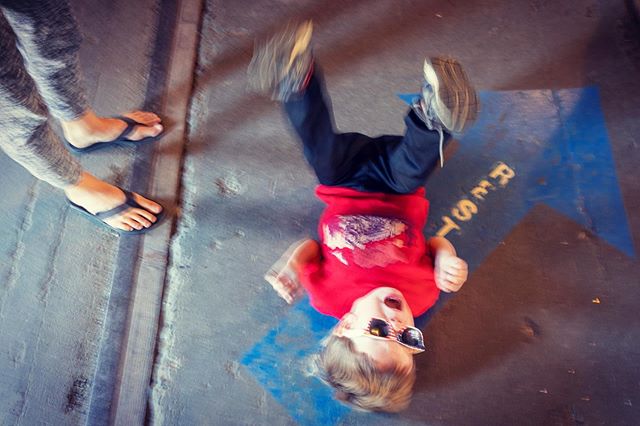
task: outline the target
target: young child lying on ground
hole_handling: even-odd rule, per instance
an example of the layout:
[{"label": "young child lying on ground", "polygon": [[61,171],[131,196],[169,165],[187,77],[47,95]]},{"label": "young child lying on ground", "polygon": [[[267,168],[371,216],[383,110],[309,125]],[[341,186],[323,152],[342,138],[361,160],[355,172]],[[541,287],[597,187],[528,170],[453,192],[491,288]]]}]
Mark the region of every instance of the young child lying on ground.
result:
[{"label": "young child lying on ground", "polygon": [[356,133],[335,133],[327,100],[324,96],[322,77],[314,61],[310,46],[312,26],[310,21],[297,26],[290,26],[265,43],[257,45],[249,70],[250,83],[256,89],[283,103],[284,110],[302,142],[304,155],[316,174],[320,184],[315,193],[327,206],[320,219],[318,228],[320,242],[308,239],[293,244],[264,277],[289,304],[307,290],[312,306],[322,313],[339,318],[339,323],[325,340],[319,362],[324,380],[334,387],[338,399],[367,410],[396,412],[405,408],[410,401],[415,375],[413,356],[425,350],[422,332],[414,326],[414,318],[426,312],[437,301],[440,291],[457,292],[467,279],[467,263],[456,256],[455,248],[445,238],[435,237],[425,242],[423,234],[429,204],[423,187],[426,179],[442,158],[442,147],[449,134],[462,132],[476,117],[478,105],[476,94],[458,62],[450,59],[425,59],[423,88],[405,119],[405,136],[386,135],[374,138]]}]

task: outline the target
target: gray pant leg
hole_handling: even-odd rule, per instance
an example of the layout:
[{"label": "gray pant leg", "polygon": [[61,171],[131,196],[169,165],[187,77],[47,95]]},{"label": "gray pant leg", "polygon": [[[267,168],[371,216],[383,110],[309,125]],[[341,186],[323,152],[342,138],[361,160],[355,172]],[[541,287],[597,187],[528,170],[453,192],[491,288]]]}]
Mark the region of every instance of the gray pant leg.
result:
[{"label": "gray pant leg", "polygon": [[16,35],[18,42],[18,48],[24,57],[27,70],[34,80],[42,97],[54,117],[67,121],[80,117],[89,107],[80,78],[78,55],[81,38],[74,16],[67,0],[0,0],[0,7]]},{"label": "gray pant leg", "polygon": [[77,183],[82,171],[80,164],[71,156],[51,129],[48,122],[48,111],[37,90],[34,82],[25,69],[22,57],[17,49],[15,36],[1,12],[0,15],[0,148],[13,159],[24,167],[36,177],[49,183],[54,186],[63,188],[68,185]]}]

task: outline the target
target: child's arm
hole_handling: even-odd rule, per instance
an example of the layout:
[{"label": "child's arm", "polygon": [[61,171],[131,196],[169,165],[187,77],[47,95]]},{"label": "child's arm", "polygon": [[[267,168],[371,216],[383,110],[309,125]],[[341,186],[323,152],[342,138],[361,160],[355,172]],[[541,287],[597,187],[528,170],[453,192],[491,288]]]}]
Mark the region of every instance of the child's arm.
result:
[{"label": "child's arm", "polygon": [[468,276],[468,267],[465,261],[457,257],[455,249],[451,243],[443,237],[433,237],[428,240],[427,244],[432,254],[434,260],[435,278],[436,284],[439,289],[445,292],[455,292],[459,290],[465,282]]},{"label": "child's arm", "polygon": [[291,245],[280,258],[268,271],[264,277],[266,281],[270,283],[279,296],[283,298],[287,303],[291,304],[303,294],[304,290],[299,281],[298,276],[302,268],[307,264],[320,258],[320,246],[315,240],[309,239],[303,239]]}]

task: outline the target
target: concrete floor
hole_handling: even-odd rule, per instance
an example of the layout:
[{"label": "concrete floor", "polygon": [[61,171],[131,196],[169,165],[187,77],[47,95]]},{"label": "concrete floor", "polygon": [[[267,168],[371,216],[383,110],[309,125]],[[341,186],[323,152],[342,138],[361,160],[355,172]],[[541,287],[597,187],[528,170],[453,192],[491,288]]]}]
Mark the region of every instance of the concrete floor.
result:
[{"label": "concrete floor", "polygon": [[[636,177],[640,156],[640,31],[632,23],[623,1],[351,1],[347,2],[208,0],[203,12],[197,73],[192,101],[182,179],[181,212],[171,245],[154,379],[150,386],[149,422],[168,425],[303,424],[428,424],[440,425],[515,424],[637,424],[640,412],[640,373],[639,265],[635,250],[640,239],[640,182]],[[411,409],[394,416],[352,412],[327,399],[326,390],[307,374],[306,356],[332,321],[310,312],[305,302],[290,308],[260,278],[292,241],[313,233],[322,205],[312,196],[315,182],[277,105],[247,92],[245,72],[256,36],[262,37],[293,18],[313,18],[315,51],[324,71],[339,130],[371,134],[402,133],[405,105],[395,94],[417,91],[423,56],[443,53],[460,59],[485,100],[484,117],[469,136],[452,145],[445,168],[426,184],[432,207],[428,232],[437,231],[442,219],[498,161],[518,165],[513,183],[482,204],[477,217],[451,236],[473,268],[465,288],[436,314],[424,330],[430,349],[417,359],[418,379]],[[134,243],[123,241],[68,211],[60,193],[35,180],[4,156],[0,156],[4,179],[0,192],[7,208],[0,209],[0,251],[8,261],[0,264],[0,414],[1,424],[107,424],[132,276],[136,263]],[[150,61],[159,4],[146,0],[136,13],[122,0],[107,11],[101,2],[77,2],[73,2],[85,37],[81,62],[96,110],[109,115],[148,103]],[[146,155],[124,150],[83,158],[83,164],[100,176],[143,190]],[[529,192],[524,181],[551,188],[551,177],[561,180],[561,192]],[[554,152],[583,158],[555,162]],[[588,182],[576,178],[585,167],[593,172]],[[573,97],[594,101],[573,103]]]},{"label": "concrete floor", "polygon": [[[124,330],[131,273],[137,259],[125,256],[135,241],[122,241],[114,234],[93,224],[69,209],[60,191],[34,179],[22,168],[2,154],[0,159],[3,181],[0,190],[3,206],[0,210],[0,252],[4,261],[0,262],[0,366],[0,424],[90,424],[92,402],[100,401],[98,418],[103,419],[108,411],[117,365],[117,347]],[[71,1],[84,39],[80,56],[88,97],[94,108],[100,114],[113,115],[141,107],[145,101],[150,64],[148,56],[156,39],[156,18],[155,1],[141,2],[142,8],[134,15],[123,0],[107,5],[99,1]],[[134,179],[135,163],[142,172],[146,163],[130,149],[104,151],[79,159],[84,167],[96,175],[123,186],[144,192],[146,179]],[[115,333],[115,339],[109,340],[110,333]],[[113,350],[115,355],[102,356]]]}]

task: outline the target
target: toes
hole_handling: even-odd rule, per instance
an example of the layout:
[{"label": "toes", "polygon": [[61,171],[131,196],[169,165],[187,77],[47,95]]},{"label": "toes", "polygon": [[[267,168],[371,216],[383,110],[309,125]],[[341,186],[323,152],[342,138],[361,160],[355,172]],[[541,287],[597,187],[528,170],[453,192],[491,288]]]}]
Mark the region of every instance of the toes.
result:
[{"label": "toes", "polygon": [[113,228],[125,231],[131,231],[135,228],[132,228],[128,223],[121,219],[118,219],[114,220],[106,220],[105,223]]},{"label": "toes", "polygon": [[133,195],[136,202],[146,210],[150,212],[155,214],[159,214],[163,209],[161,205],[138,194],[134,193]]},{"label": "toes", "polygon": [[142,208],[131,208],[124,212],[120,218],[113,223],[107,222],[110,226],[127,231],[140,230],[151,227],[157,221],[157,217],[153,214],[162,212],[162,207],[158,204],[139,195],[134,193],[134,199]]},{"label": "toes", "polygon": [[153,137],[159,135],[164,129],[161,123],[161,118],[157,115],[155,113],[143,111],[135,111],[124,115],[124,116],[132,119],[141,124],[136,126],[128,137],[128,138],[134,141],[149,137]]},{"label": "toes", "polygon": [[149,131],[152,136],[156,136],[160,134],[164,129],[164,128],[161,124],[157,123],[152,126],[147,128],[144,128],[144,126],[141,130],[146,129],[144,130],[149,129]]},{"label": "toes", "polygon": [[149,212],[149,211],[142,209],[133,209],[132,212],[135,216],[139,216],[141,220],[135,219],[142,223],[144,223],[146,227],[150,226],[151,224],[156,222],[157,220],[156,216]]},{"label": "toes", "polygon": [[117,219],[111,220],[106,220],[105,223],[113,228],[129,232],[137,229],[141,229],[143,226],[127,217],[122,217]]},{"label": "toes", "polygon": [[106,221],[107,224],[115,228],[129,232],[136,230],[141,230],[145,228],[149,228],[153,223],[141,214],[142,210],[138,209],[133,209],[126,212],[124,216],[112,221]]},{"label": "toes", "polygon": [[135,229],[136,230],[140,230],[144,228],[144,226],[133,218],[134,217],[125,217],[121,219],[123,223],[131,228],[131,230]]},{"label": "toes", "polygon": [[[127,218],[130,220],[136,222],[134,223],[143,226],[141,227],[147,228],[149,227],[154,223],[141,214],[142,210],[138,209],[134,209],[127,212]],[[141,228],[137,228],[135,229],[139,229]]]},{"label": "toes", "polygon": [[147,126],[145,125],[141,126],[139,125],[134,127],[134,129],[129,138],[132,140],[139,140],[148,137],[153,137],[159,135],[163,130],[163,126],[158,123],[151,125]]},{"label": "toes", "polygon": [[156,114],[151,112],[141,111],[135,111],[124,115],[133,119],[145,125],[150,126],[161,122],[161,118]]}]

